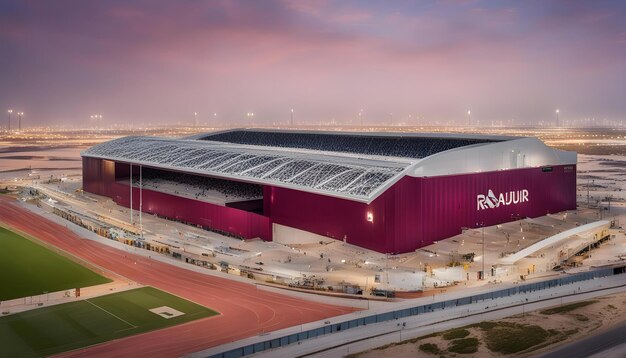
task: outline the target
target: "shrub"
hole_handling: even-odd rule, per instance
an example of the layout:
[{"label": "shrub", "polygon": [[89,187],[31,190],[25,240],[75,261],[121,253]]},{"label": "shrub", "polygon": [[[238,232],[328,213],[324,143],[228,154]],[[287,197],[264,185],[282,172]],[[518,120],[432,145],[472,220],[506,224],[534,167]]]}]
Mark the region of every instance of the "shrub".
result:
[{"label": "shrub", "polygon": [[419,349],[424,352],[434,354],[439,354],[441,351],[437,345],[433,343],[424,343],[419,346]]},{"label": "shrub", "polygon": [[446,340],[452,340],[466,337],[471,333],[467,330],[465,329],[456,329],[444,333],[442,337]]},{"label": "shrub", "polygon": [[449,346],[447,351],[460,354],[469,354],[476,353],[478,349],[479,342],[477,338],[472,337],[468,338],[459,339],[451,341]]}]

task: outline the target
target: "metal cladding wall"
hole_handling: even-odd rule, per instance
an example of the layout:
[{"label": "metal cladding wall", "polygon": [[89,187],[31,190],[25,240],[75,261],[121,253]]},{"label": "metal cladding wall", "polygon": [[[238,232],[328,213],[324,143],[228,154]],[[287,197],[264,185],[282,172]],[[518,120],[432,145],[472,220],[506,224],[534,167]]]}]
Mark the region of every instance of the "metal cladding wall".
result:
[{"label": "metal cladding wall", "polygon": [[111,161],[84,157],[82,159],[83,167],[82,165],[83,179],[83,188],[85,191],[104,196],[111,196],[111,185],[115,180],[115,163]]},{"label": "metal cladding wall", "polygon": [[[143,205],[143,212],[155,214],[168,218],[206,227],[225,232],[247,239],[260,238],[267,241],[271,241],[271,224],[268,217],[241,210],[180,197],[150,190],[143,189],[142,197]],[[130,207],[129,186],[119,183],[113,183],[113,199],[118,205]],[[139,210],[139,188],[133,187],[133,209]]]},{"label": "metal cladding wall", "polygon": [[[180,197],[150,190],[143,189],[142,197],[143,201],[143,211],[165,217],[207,227],[236,235],[248,239],[258,237],[269,242],[272,238],[271,223],[268,217],[241,210]],[[83,186],[84,190],[92,193],[111,197],[117,204],[128,207],[130,206],[130,186],[115,181],[115,177],[129,176],[129,165],[124,163],[116,163],[93,158],[83,157]],[[133,209],[139,210],[139,188],[133,187]],[[133,166],[133,174],[139,174],[139,166]]]},{"label": "metal cladding wall", "polygon": [[[369,204],[279,187],[264,186],[263,215],[147,190],[143,190],[143,211],[227,232],[246,238],[259,237],[264,240],[272,240],[272,222],[340,240],[380,252],[397,253],[408,252],[460,233],[463,227],[489,226],[526,217],[534,217],[576,208],[576,165],[561,165],[548,168],[528,168],[469,174],[429,177],[404,177]],[[129,186],[115,181],[116,177],[128,176],[128,164],[83,157],[84,190],[111,197],[120,205],[129,206]],[[528,201],[506,203],[478,209],[477,195],[487,195],[490,189],[496,198],[510,192],[528,191]],[[133,188],[133,207],[138,210],[139,189]]]},{"label": "metal cladding wall", "polygon": [[[393,211],[395,185],[370,205],[348,200],[278,187],[265,187],[264,198],[264,214],[270,217],[273,223],[284,225],[311,232],[339,240],[345,240],[349,243],[361,246],[381,252],[391,249],[389,238],[393,238],[393,225],[385,225],[387,215],[390,221],[393,217]],[[367,221],[368,213],[373,213],[373,222]]]},{"label": "metal cladding wall", "polygon": [[[540,168],[529,168],[492,172],[434,177],[404,177],[375,200],[370,205],[341,199],[276,187],[267,188],[265,192],[265,214],[271,217],[272,222],[301,229],[348,242],[380,252],[406,252],[461,233],[462,227],[476,227],[493,225],[526,217],[537,217],[547,214],[576,208],[576,165],[553,166],[551,171],[545,171]],[[490,189],[497,197],[501,193],[522,190],[528,190],[528,201],[478,210],[477,195],[486,195]],[[369,212],[373,218],[372,222],[367,221]]]}]

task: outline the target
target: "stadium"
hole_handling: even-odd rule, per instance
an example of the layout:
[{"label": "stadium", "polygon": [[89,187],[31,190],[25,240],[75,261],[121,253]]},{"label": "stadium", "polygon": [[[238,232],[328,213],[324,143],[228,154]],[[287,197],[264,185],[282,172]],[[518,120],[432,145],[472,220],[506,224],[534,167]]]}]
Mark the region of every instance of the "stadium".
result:
[{"label": "stadium", "polygon": [[458,234],[464,229],[494,225],[527,217],[535,217],[576,208],[576,153],[552,149],[536,138],[527,137],[451,134],[295,131],[251,129],[235,129],[180,139],[138,136],[119,138],[92,147],[82,153],[84,191],[112,198],[119,205],[243,239],[259,239],[284,243],[315,242],[332,238],[382,253],[405,253]]}]

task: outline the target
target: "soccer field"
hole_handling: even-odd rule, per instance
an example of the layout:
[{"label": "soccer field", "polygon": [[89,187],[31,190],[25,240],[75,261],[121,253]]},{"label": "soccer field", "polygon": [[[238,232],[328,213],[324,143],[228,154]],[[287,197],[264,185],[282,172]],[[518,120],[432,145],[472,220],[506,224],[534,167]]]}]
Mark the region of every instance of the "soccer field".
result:
[{"label": "soccer field", "polygon": [[0,318],[0,357],[24,357],[45,356],[95,344],[156,329],[172,326],[217,314],[217,312],[151,287],[146,287],[81,301],[38,309]]},{"label": "soccer field", "polygon": [[42,294],[44,292],[52,292],[101,284],[111,282],[111,280],[101,276],[73,261],[54,252],[7,229],[0,227],[0,301]]}]

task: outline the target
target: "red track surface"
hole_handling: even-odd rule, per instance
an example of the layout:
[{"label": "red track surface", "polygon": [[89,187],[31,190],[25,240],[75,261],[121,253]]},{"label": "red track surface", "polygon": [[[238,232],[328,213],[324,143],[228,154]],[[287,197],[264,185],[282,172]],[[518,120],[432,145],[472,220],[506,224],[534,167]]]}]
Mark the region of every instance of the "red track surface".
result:
[{"label": "red track surface", "polygon": [[84,239],[66,228],[20,207],[14,200],[0,195],[0,221],[86,260],[142,284],[152,286],[185,298],[218,311],[220,315],[169,328],[137,335],[63,354],[69,357],[87,356],[92,357],[174,357],[266,332],[351,312],[356,309],[312,302],[259,290],[253,285],[201,274],[120,251],[90,240]]}]

